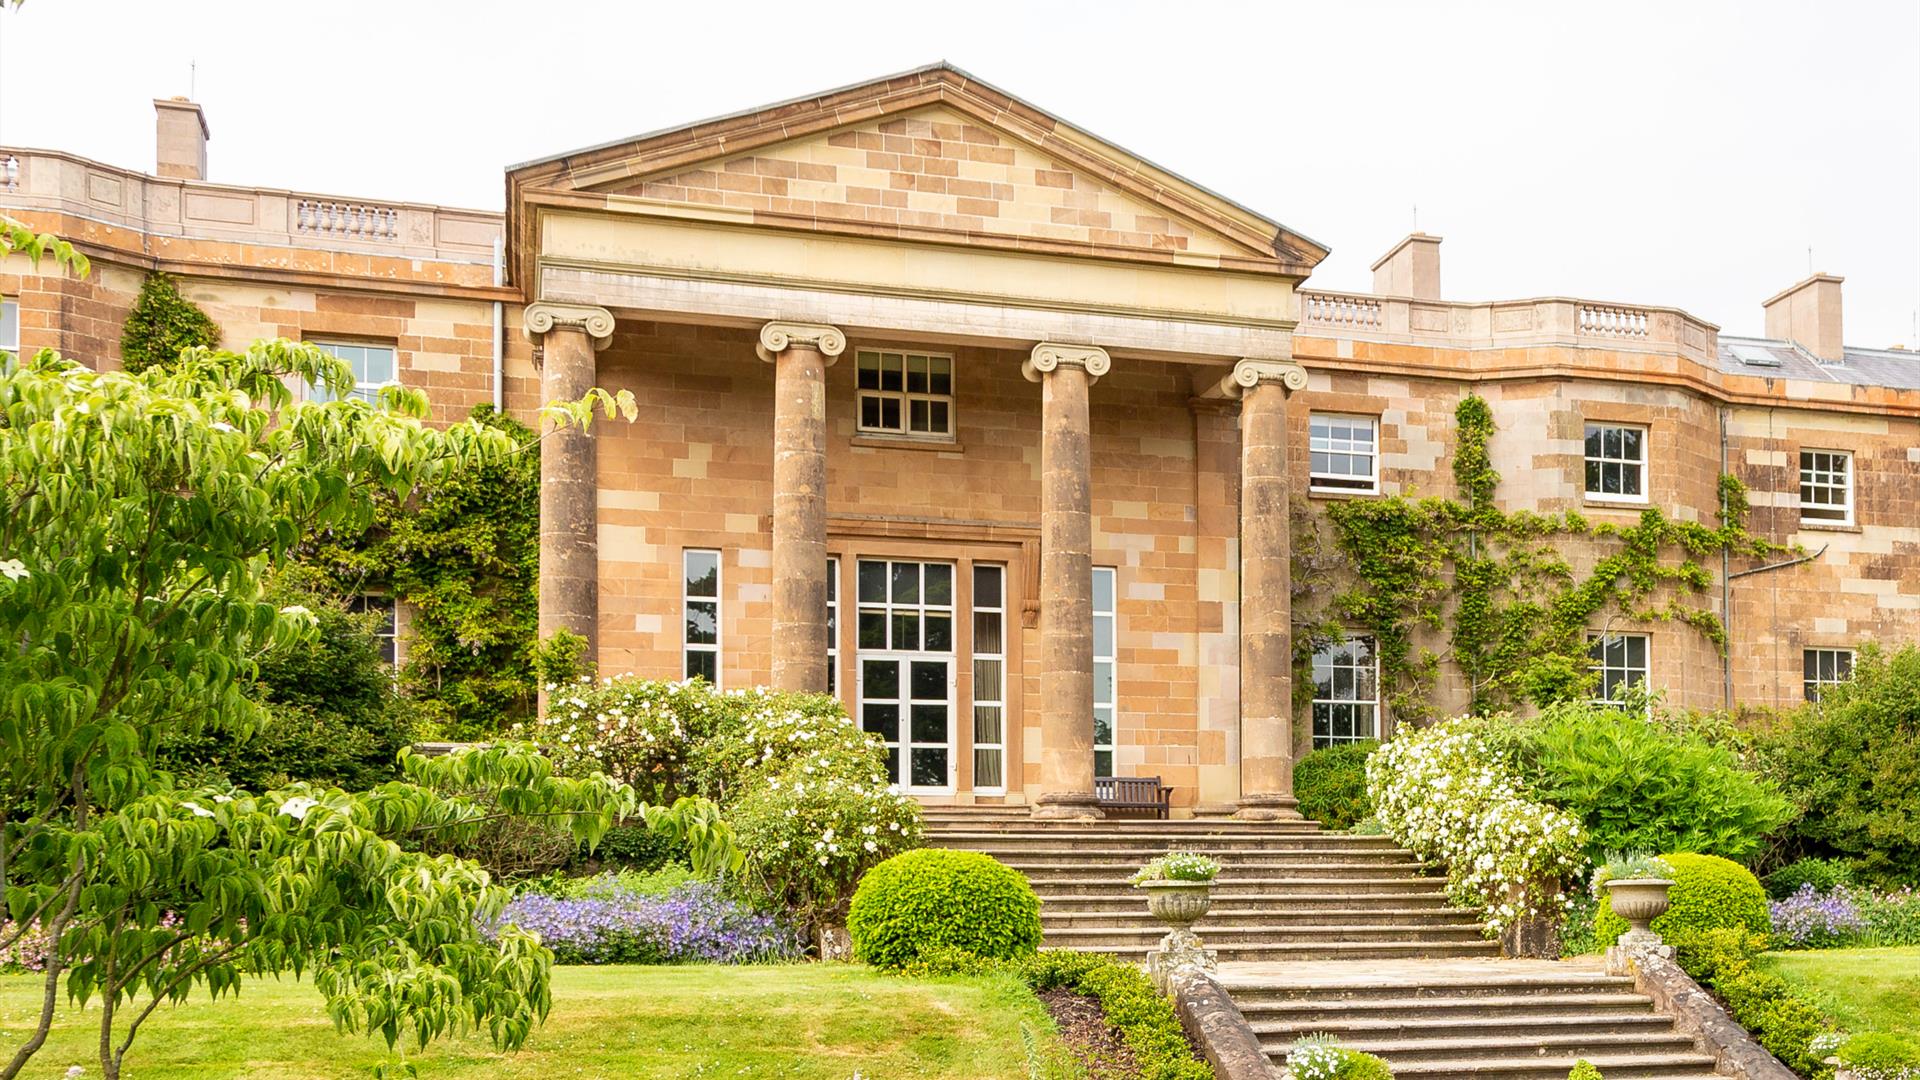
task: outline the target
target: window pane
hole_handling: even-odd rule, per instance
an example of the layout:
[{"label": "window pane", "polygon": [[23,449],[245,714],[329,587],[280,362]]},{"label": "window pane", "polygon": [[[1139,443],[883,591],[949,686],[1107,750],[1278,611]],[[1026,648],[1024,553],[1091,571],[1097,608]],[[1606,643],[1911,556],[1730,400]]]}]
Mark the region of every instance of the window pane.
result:
[{"label": "window pane", "polygon": [[1002,637],[1002,614],[998,612],[976,612],[973,622],[973,649],[976,654],[1000,654],[1004,652]]},{"label": "window pane", "polygon": [[1002,677],[1003,661],[996,659],[975,659],[973,664],[974,680],[974,697],[975,701],[997,702],[1002,701]]},{"label": "window pane", "polygon": [[909,401],[909,421],[908,430],[913,432],[924,433],[931,431],[929,403],[925,400],[917,399]]},{"label": "window pane", "polygon": [[878,428],[882,426],[882,410],[880,397],[864,396],[860,400],[860,426],[866,428]]},{"label": "window pane", "polygon": [[948,664],[938,661],[913,661],[911,665],[911,697],[917,701],[945,701],[947,697],[948,675]]},{"label": "window pane", "polygon": [[858,647],[864,649],[885,649],[887,645],[886,635],[887,627],[886,614],[882,611],[863,610],[859,611],[858,624]]},{"label": "window pane", "polygon": [[974,752],[974,787],[979,788],[999,788],[1004,786],[1002,771],[1003,752],[998,748],[976,748]]},{"label": "window pane", "polygon": [[908,393],[923,394],[928,392],[928,379],[927,358],[919,355],[911,355],[906,358],[906,389]]},{"label": "window pane", "polygon": [[1115,701],[1114,664],[1106,661],[1095,661],[1094,666],[1094,701],[1099,704],[1111,704]]},{"label": "window pane", "polygon": [[913,604],[919,601],[920,574],[921,566],[916,563],[893,563],[891,567],[891,601],[896,604]]},{"label": "window pane", "polygon": [[953,568],[947,564],[926,564],[924,568],[924,586],[925,596],[924,603],[931,606],[950,606],[953,602],[952,580]]},{"label": "window pane", "polygon": [[916,748],[911,751],[911,785],[923,787],[943,787],[947,785],[947,750],[943,748]]},{"label": "window pane", "polygon": [[974,600],[976,607],[992,607],[997,608],[1002,606],[1002,590],[1003,568],[997,565],[976,563],[973,568]]},{"label": "window pane", "polygon": [[952,391],[951,360],[944,358],[933,358],[930,363],[930,392],[937,395],[950,395]]},{"label": "window pane", "polygon": [[890,647],[897,650],[917,651],[920,647],[919,632],[919,614],[912,612],[896,612],[892,616],[891,622],[892,636]]},{"label": "window pane", "polygon": [[1111,751],[1100,750],[1095,752],[1095,770],[1097,776],[1113,776],[1113,755]]},{"label": "window pane", "polygon": [[1104,707],[1096,707],[1094,714],[1094,730],[1093,741],[1096,746],[1110,746],[1113,742],[1113,727],[1111,710]]},{"label": "window pane", "polygon": [[886,398],[881,400],[881,418],[878,426],[888,430],[902,430],[900,400],[896,398]]},{"label": "window pane", "polygon": [[857,387],[861,389],[878,389],[880,380],[879,373],[879,358],[877,354],[863,351],[858,354],[858,364]]},{"label": "window pane", "polygon": [[1113,619],[1109,617],[1096,617],[1093,621],[1093,651],[1096,656],[1114,656],[1114,632]]},{"label": "window pane", "polygon": [[862,560],[859,563],[859,573],[858,600],[862,603],[884,603],[887,599],[887,564],[883,562]]},{"label": "window pane", "polygon": [[712,601],[692,601],[687,603],[685,615],[685,641],[690,644],[717,644],[717,603]]},{"label": "window pane", "polygon": [[901,391],[903,383],[903,369],[902,358],[900,354],[884,354],[881,366],[881,389],[889,391]]},{"label": "window pane", "polygon": [[365,383],[386,383],[395,380],[395,352],[390,348],[368,346],[362,350],[363,358],[359,381]]},{"label": "window pane", "polygon": [[915,743],[946,743],[948,738],[947,724],[948,718],[947,706],[943,704],[928,705],[916,704],[911,706],[910,738]]},{"label": "window pane", "polygon": [[1115,573],[1110,569],[1096,568],[1094,572],[1092,595],[1094,612],[1114,612]]},{"label": "window pane", "polygon": [[892,661],[877,661],[869,660],[862,663],[863,679],[862,692],[865,697],[879,699],[897,699],[899,695],[899,665]]},{"label": "window pane", "polygon": [[1621,429],[1621,455],[1625,460],[1636,462],[1643,460],[1643,451],[1642,446],[1644,433],[1639,429]]},{"label": "window pane", "polygon": [[949,651],[953,649],[951,616],[945,613],[928,612],[924,618],[924,639],[922,647],[925,651]]},{"label": "window pane", "polygon": [[1588,458],[1598,458],[1602,456],[1603,444],[1601,429],[1593,425],[1587,425],[1585,439],[1585,453]]},{"label": "window pane", "polygon": [[718,553],[710,551],[687,551],[684,556],[686,593],[690,596],[716,597],[719,565]]},{"label": "window pane", "polygon": [[717,653],[710,651],[688,651],[685,655],[685,677],[689,679],[697,677],[703,678],[710,683],[717,683]]},{"label": "window pane", "polygon": [[877,735],[889,742],[898,742],[898,706],[890,704],[875,704],[869,703],[862,710],[862,727],[866,732]]},{"label": "window pane", "polygon": [[1642,468],[1637,465],[1624,465],[1620,467],[1622,471],[1622,492],[1628,495],[1637,496],[1642,494]]},{"label": "window pane", "polygon": [[929,426],[930,431],[941,434],[952,434],[952,428],[950,414],[950,406],[948,402],[936,400],[930,403],[931,412]]},{"label": "window pane", "polygon": [[0,350],[17,352],[19,348],[19,307],[16,301],[0,301]]}]

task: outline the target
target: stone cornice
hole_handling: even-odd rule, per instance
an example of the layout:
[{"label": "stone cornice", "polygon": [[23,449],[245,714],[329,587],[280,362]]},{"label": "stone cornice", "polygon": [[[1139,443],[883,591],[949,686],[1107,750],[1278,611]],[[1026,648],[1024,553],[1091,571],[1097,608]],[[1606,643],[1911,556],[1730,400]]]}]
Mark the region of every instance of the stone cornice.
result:
[{"label": "stone cornice", "polygon": [[1029,381],[1040,382],[1045,374],[1054,371],[1061,364],[1080,367],[1085,371],[1090,384],[1111,370],[1111,358],[1104,348],[1043,342],[1034,347],[1028,359],[1022,363],[1022,373]]},{"label": "stone cornice", "polygon": [[756,353],[764,362],[774,362],[778,354],[795,345],[814,349],[822,354],[829,368],[846,347],[846,335],[836,327],[824,324],[778,321],[770,321],[761,328],[756,346]]},{"label": "stone cornice", "polygon": [[595,350],[603,349],[610,343],[615,325],[615,317],[606,308],[596,306],[542,301],[530,304],[524,309],[524,328],[527,338],[536,344],[547,334],[557,328],[579,329],[591,339]]},{"label": "stone cornice", "polygon": [[1308,383],[1307,371],[1299,364],[1266,360],[1242,359],[1236,363],[1231,373],[1224,378],[1220,385],[1221,392],[1227,397],[1238,398],[1263,382],[1278,383],[1288,393],[1304,389]]}]

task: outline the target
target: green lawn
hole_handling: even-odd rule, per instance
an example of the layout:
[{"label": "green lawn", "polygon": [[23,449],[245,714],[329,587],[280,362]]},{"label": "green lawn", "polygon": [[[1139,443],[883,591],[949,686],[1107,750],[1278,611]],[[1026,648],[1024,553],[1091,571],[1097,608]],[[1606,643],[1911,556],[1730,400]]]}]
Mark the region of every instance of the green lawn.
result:
[{"label": "green lawn", "polygon": [[[856,966],[816,964],[766,967],[568,967],[555,969],[554,1011],[518,1054],[496,1054],[482,1036],[436,1045],[415,1059],[424,1080],[587,1077],[635,1080],[699,1077],[865,1078],[1026,1078],[1025,1026],[1044,1048],[1057,1043],[1051,1020],[1023,984],[1007,976],[908,981]],[[335,1033],[311,985],[263,981],[217,1003],[200,998],[149,1020],[126,1062],[131,1080],[311,1080],[368,1077],[371,1065],[387,1059],[383,1042]],[[97,1078],[97,1013],[67,1010],[26,1076],[54,1080],[76,1063]],[[33,976],[0,976],[0,1049],[9,1053],[26,1035],[40,984]]]},{"label": "green lawn", "polygon": [[1774,972],[1815,1001],[1837,1024],[1850,1031],[1876,1030],[1920,1039],[1920,947],[1787,951],[1764,954],[1759,961],[1761,968]]}]

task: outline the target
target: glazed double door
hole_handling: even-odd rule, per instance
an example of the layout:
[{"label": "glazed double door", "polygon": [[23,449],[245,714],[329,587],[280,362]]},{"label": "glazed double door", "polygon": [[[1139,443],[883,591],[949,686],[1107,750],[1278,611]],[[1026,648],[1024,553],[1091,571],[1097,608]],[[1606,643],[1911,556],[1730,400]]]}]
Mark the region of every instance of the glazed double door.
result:
[{"label": "glazed double door", "polygon": [[860,715],[863,728],[887,742],[889,779],[911,793],[942,794],[954,791],[955,631],[955,569],[952,563],[860,558],[857,564],[856,601]]}]

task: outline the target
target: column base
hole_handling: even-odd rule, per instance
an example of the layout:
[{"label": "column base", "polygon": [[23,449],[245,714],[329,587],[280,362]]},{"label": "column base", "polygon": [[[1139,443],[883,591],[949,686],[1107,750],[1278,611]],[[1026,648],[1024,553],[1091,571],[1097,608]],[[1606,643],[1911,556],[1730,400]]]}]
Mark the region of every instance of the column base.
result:
[{"label": "column base", "polygon": [[1042,793],[1031,808],[1031,817],[1036,820],[1069,820],[1089,821],[1104,819],[1104,814],[1092,792]]},{"label": "column base", "polygon": [[1234,819],[1245,821],[1288,821],[1305,820],[1297,808],[1297,800],[1291,796],[1275,794],[1255,794],[1243,796],[1236,811],[1232,815]]}]

